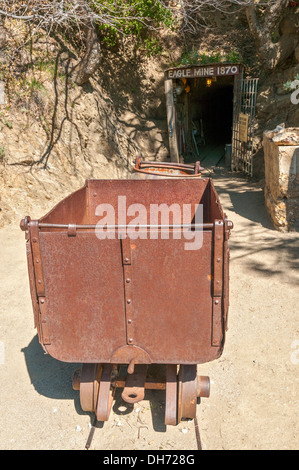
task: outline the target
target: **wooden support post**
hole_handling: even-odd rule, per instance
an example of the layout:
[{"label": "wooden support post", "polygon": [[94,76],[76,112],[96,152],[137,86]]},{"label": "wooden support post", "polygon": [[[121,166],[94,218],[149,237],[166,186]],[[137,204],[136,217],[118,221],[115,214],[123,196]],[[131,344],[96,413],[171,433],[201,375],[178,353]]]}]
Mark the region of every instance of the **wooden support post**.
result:
[{"label": "wooden support post", "polygon": [[175,105],[173,97],[173,84],[172,79],[167,79],[166,77],[165,82],[166,106],[167,114],[167,118],[169,141],[169,145],[170,157],[171,161],[175,162],[179,162],[179,155],[177,138],[176,127],[177,129],[175,111]]}]

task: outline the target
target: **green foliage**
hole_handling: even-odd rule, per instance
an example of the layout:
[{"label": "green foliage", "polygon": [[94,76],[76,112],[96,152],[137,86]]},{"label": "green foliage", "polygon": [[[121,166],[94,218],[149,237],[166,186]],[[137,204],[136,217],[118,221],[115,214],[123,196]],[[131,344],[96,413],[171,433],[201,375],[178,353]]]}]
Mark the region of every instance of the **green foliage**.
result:
[{"label": "green foliage", "polygon": [[30,91],[32,92],[36,90],[45,90],[45,88],[43,84],[37,79],[34,77],[27,81],[26,83]]},{"label": "green foliage", "polygon": [[299,81],[299,74],[297,74],[294,79],[293,81],[287,81],[287,82],[283,84],[283,89],[286,91],[291,92],[298,87],[296,85],[294,82],[297,81]]},{"label": "green foliage", "polygon": [[122,36],[132,36],[136,38],[139,44],[142,42],[148,55],[161,53],[161,50],[157,38],[153,38],[151,32],[161,27],[173,28],[174,21],[170,10],[165,7],[156,0],[97,0],[92,4],[96,14],[100,14],[104,19],[107,14],[109,17],[109,22],[98,22],[98,27],[99,31],[102,36],[102,40],[107,46],[114,47]]},{"label": "green foliage", "polygon": [[234,51],[236,50],[232,51],[226,55],[226,59],[225,61],[229,63],[236,63],[241,62],[241,58],[240,54],[236,51]]},{"label": "green foliage", "polygon": [[139,36],[146,26],[158,27],[162,25],[169,27],[173,24],[173,20],[170,10],[162,6],[162,4],[156,0],[103,0],[98,0],[93,3],[96,13],[100,13],[110,16],[110,27],[108,24],[104,25],[108,28],[114,29],[127,35],[134,35]]},{"label": "green foliage", "polygon": [[5,155],[5,148],[4,146],[0,146],[0,161],[2,161],[4,159]]},{"label": "green foliage", "polygon": [[182,56],[179,65],[197,64],[199,62],[200,58],[200,57],[197,51],[191,51],[189,52],[184,52]]},{"label": "green foliage", "polygon": [[55,70],[55,63],[53,59],[50,59],[40,58],[34,63],[33,68],[33,70],[37,70],[40,72],[47,72],[54,76]]},{"label": "green foliage", "polygon": [[12,121],[8,121],[5,117],[4,120],[4,124],[10,129],[14,128],[13,127],[13,125]]},{"label": "green foliage", "polygon": [[162,52],[162,48],[159,43],[157,39],[155,38],[152,39],[148,37],[144,40],[144,44],[145,50],[148,56],[157,55],[161,53]]},{"label": "green foliage", "polygon": [[201,54],[194,50],[192,51],[183,53],[181,59],[177,65],[179,66],[184,65],[205,65],[219,63],[235,63],[240,62],[241,59],[239,53],[236,51],[232,51],[222,56],[220,52],[208,54],[205,52]]}]

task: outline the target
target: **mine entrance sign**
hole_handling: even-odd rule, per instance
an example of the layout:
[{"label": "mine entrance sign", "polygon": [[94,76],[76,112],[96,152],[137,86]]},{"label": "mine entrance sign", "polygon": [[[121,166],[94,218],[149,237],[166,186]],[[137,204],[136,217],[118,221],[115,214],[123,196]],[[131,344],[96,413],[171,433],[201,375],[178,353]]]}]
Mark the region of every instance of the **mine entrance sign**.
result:
[{"label": "mine entrance sign", "polygon": [[225,156],[226,148],[231,148],[230,166],[232,170],[240,170],[252,176],[253,167],[252,163],[254,122],[257,87],[257,79],[244,79],[244,66],[240,64],[219,63],[199,66],[195,65],[171,68],[164,72],[170,157],[173,162],[188,162],[201,161],[204,165],[219,161]]},{"label": "mine entrance sign", "polygon": [[167,71],[167,76],[169,79],[186,78],[192,78],[207,77],[220,76],[235,75],[240,73],[240,65],[228,65],[230,64],[224,65],[208,66],[196,66],[184,68],[171,69]]}]

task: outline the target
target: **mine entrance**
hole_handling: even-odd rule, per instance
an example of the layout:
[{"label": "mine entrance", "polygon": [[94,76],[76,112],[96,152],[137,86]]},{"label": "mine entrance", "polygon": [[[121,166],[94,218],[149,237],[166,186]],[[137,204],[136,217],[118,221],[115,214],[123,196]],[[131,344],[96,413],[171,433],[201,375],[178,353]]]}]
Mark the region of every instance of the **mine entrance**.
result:
[{"label": "mine entrance", "polygon": [[[194,161],[194,158],[199,159],[203,165],[216,165],[224,156],[225,149],[227,144],[231,144],[232,138],[233,110],[233,77],[220,77],[212,80],[202,78],[193,80],[192,91],[188,97],[189,103],[189,124],[185,126],[183,114],[178,112],[179,139],[180,151],[186,163]],[[184,104],[180,107],[180,97],[177,97],[177,103],[178,109],[184,109]],[[185,148],[182,148],[185,139]]]},{"label": "mine entrance", "polygon": [[[253,112],[253,106],[248,106],[248,97],[243,91],[247,86],[243,77],[244,69],[241,64],[218,64],[209,66],[191,66],[168,69],[165,73],[165,84],[170,155],[172,161],[188,163],[200,161],[205,168],[222,164],[246,171],[251,167],[247,163],[251,158],[251,151]],[[238,168],[238,159],[242,160],[243,167]],[[245,130],[242,125],[245,115]],[[249,97],[252,103],[253,93]],[[252,93],[257,90],[252,88]],[[243,164],[246,159],[246,166]]]}]

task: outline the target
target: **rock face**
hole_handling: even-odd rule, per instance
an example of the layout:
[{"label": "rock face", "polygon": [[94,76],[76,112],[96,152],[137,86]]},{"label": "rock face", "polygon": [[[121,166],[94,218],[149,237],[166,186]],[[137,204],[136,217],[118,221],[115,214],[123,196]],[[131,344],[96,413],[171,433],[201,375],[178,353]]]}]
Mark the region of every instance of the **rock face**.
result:
[{"label": "rock face", "polygon": [[125,110],[122,114],[116,111],[115,104],[95,80],[91,81],[92,87],[66,87],[66,83],[62,80],[56,84],[56,96],[53,90],[53,83],[44,80],[42,91],[36,92],[38,117],[25,108],[11,108],[7,111],[4,105],[0,107],[0,227],[9,224],[17,224],[26,214],[36,219],[42,216],[64,197],[83,186],[86,179],[109,179],[130,177],[136,155],[141,154],[148,159],[163,160],[168,157],[166,120],[160,121]]},{"label": "rock face", "polygon": [[265,159],[265,203],[270,216],[276,229],[283,231],[297,230],[299,226],[299,128],[289,128],[285,129],[281,126],[273,131],[268,131],[264,132],[263,143]]}]

